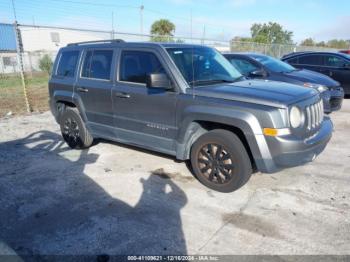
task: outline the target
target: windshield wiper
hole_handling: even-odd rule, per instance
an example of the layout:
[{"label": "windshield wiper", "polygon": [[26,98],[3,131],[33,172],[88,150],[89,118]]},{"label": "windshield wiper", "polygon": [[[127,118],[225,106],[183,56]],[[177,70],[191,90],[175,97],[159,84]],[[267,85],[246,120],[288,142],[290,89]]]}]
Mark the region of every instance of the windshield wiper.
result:
[{"label": "windshield wiper", "polygon": [[212,79],[210,80],[198,80],[190,81],[189,84],[192,85],[206,85],[220,83],[232,83],[236,81],[236,80],[219,79]]},{"label": "windshield wiper", "polygon": [[243,75],[241,75],[241,76],[237,78],[233,81],[231,82],[238,82],[244,80],[246,80],[246,77]]},{"label": "windshield wiper", "polygon": [[300,69],[292,69],[294,70],[284,71],[279,72],[281,73],[285,73],[286,74],[298,71],[300,71]]}]

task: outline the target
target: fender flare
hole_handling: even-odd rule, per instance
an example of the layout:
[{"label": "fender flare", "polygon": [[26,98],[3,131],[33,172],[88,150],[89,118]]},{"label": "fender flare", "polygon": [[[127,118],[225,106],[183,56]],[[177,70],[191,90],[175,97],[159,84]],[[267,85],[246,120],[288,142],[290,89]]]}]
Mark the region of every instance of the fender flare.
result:
[{"label": "fender flare", "polygon": [[196,140],[208,130],[202,127],[199,122],[206,122],[216,124],[222,124],[239,129],[244,135],[246,139],[253,158],[259,169],[264,169],[264,164],[262,159],[272,158],[267,148],[266,142],[262,132],[262,129],[258,120],[252,113],[233,109],[217,108],[214,110],[207,107],[195,106],[185,112],[186,116],[180,125],[180,128],[178,133],[176,149],[176,157],[181,160],[189,160],[191,147]]},{"label": "fender flare", "polygon": [[60,102],[68,102],[74,104],[78,110],[82,118],[82,119],[85,123],[87,122],[87,118],[85,112],[83,103],[80,97],[76,94],[69,91],[59,90],[58,90],[53,93],[53,98],[50,103],[51,110],[53,113],[56,119],[57,119],[58,115],[57,108],[56,104]]}]

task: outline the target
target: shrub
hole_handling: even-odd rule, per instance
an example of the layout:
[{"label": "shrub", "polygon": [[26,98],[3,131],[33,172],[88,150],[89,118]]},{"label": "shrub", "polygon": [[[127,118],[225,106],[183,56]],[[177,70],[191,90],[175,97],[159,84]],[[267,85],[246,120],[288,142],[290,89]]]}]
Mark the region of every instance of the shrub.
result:
[{"label": "shrub", "polygon": [[52,69],[53,63],[51,57],[47,54],[46,54],[40,59],[39,64],[39,68],[43,71],[48,73],[49,74],[50,74]]}]

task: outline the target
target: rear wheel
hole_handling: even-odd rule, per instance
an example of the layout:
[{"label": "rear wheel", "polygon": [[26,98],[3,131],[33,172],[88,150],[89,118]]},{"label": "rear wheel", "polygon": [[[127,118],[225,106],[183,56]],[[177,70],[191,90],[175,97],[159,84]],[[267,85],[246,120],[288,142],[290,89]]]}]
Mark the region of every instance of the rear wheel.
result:
[{"label": "rear wheel", "polygon": [[199,181],[206,186],[214,190],[222,192],[231,192],[243,186],[249,179],[252,173],[252,167],[249,156],[244,146],[239,138],[234,134],[226,130],[217,129],[209,132],[201,136],[193,145],[191,151],[191,163],[194,174]]},{"label": "rear wheel", "polygon": [[62,136],[65,141],[71,148],[76,149],[80,149],[90,147],[93,141],[93,138],[87,129],[77,109],[78,108],[66,107],[60,118],[60,125]]}]

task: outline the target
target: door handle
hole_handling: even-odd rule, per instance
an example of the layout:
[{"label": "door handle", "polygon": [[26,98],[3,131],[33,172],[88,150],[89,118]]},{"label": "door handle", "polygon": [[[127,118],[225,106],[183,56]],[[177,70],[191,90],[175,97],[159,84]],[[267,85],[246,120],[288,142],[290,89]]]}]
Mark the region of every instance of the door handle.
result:
[{"label": "door handle", "polygon": [[78,86],[77,91],[82,92],[86,92],[84,93],[88,92],[88,89],[87,88],[79,87]]},{"label": "door handle", "polygon": [[125,98],[130,98],[130,94],[123,92],[116,92],[115,95],[116,97]]}]

